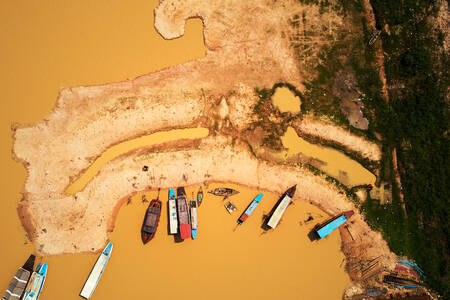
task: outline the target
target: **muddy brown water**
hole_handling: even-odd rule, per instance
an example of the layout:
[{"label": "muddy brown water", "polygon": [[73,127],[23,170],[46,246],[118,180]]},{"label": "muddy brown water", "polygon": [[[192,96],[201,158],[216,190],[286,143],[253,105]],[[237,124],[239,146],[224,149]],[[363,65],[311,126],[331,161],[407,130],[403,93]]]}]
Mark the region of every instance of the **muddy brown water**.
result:
[{"label": "muddy brown water", "polygon": [[[314,224],[303,224],[310,214],[320,223],[326,216],[318,209],[306,203],[298,202],[290,206],[276,231],[264,232],[260,227],[263,214],[269,212],[279,195],[265,194],[261,203],[245,224],[234,231],[239,215],[258,192],[237,186],[229,186],[241,190],[240,194],[231,198],[239,209],[232,216],[227,213],[220,198],[207,194],[199,212],[199,231],[197,240],[177,243],[166,232],[167,216],[163,213],[155,239],[144,247],[141,242],[139,232],[147,205],[141,201],[141,195],[134,196],[130,205],[125,205],[119,213],[115,228],[110,238],[114,245],[111,259],[92,299],[134,299],[141,298],[164,299],[243,299],[339,299],[349,279],[344,270],[343,255],[340,251],[340,238],[337,231],[321,242],[311,243],[305,234]],[[2,271],[0,275],[0,294],[4,291],[16,270],[35,249],[27,239],[16,211],[26,174],[24,167],[11,159],[11,122],[30,123],[43,119],[54,105],[60,87],[97,84],[122,80],[202,57],[205,52],[202,36],[202,24],[198,19],[187,22],[185,37],[165,42],[153,28],[153,11],[158,1],[136,1],[125,4],[117,0],[88,2],[43,0],[38,2],[19,0],[12,2],[0,2],[0,14],[5,28],[0,33],[0,58],[2,65],[0,72],[2,92],[0,127],[2,143],[0,147],[2,200],[0,204],[0,237],[2,244]],[[78,255],[47,257],[37,259],[49,263],[49,272],[40,300],[81,299],[78,295],[98,254]],[[163,212],[166,208],[167,191],[162,191]],[[147,193],[147,199],[155,198],[156,192]]]}]

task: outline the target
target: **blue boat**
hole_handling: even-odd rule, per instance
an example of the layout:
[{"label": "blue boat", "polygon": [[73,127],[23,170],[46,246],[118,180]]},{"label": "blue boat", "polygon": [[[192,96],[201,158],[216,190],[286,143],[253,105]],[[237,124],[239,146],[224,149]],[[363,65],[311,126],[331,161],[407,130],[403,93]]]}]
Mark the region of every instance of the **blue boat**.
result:
[{"label": "blue boat", "polygon": [[43,287],[46,278],[48,266],[47,263],[45,263],[41,265],[37,265],[35,270],[32,275],[24,294],[23,300],[37,300],[39,297]]},{"label": "blue boat", "polygon": [[315,230],[320,239],[321,239],[327,236],[342,225],[353,215],[353,211],[347,211],[330,220]]},{"label": "blue boat", "polygon": [[244,212],[237,221],[238,225],[242,225],[244,221],[248,218],[255,209],[261,200],[263,196],[263,194],[261,193],[256,196]]},{"label": "blue boat", "polygon": [[169,192],[168,206],[169,214],[169,234],[173,235],[178,233],[178,219],[177,214],[176,197],[174,189],[170,189]]}]

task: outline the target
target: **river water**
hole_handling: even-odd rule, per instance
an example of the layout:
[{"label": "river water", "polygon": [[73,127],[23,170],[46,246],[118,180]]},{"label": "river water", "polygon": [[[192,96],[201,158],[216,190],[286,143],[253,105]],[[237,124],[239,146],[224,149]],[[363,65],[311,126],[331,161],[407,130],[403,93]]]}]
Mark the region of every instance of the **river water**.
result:
[{"label": "river water", "polygon": [[[27,239],[16,210],[26,174],[24,167],[11,159],[12,140],[10,127],[12,122],[29,123],[42,119],[54,105],[59,88],[65,86],[88,85],[120,81],[201,57],[205,54],[202,36],[202,23],[198,20],[190,20],[187,24],[185,37],[165,42],[153,28],[153,11],[158,1],[135,1],[125,3],[119,0],[79,1],[34,1],[19,0],[0,2],[0,14],[5,28],[0,33],[0,58],[2,66],[0,73],[2,92],[0,127],[1,143],[0,147],[2,200],[0,204],[0,239],[2,243],[2,271],[0,275],[1,294],[16,270],[35,249]],[[344,266],[338,232],[323,241],[312,243],[306,237],[307,231],[316,223],[324,220],[325,216],[320,210],[306,203],[296,203],[289,208],[277,230],[266,233],[260,228],[262,215],[270,210],[279,195],[265,195],[260,205],[244,225],[234,231],[237,218],[258,191],[232,186],[242,192],[232,198],[239,210],[232,215],[228,215],[220,198],[208,194],[199,210],[199,232],[197,240],[177,243],[166,232],[167,217],[163,213],[155,239],[144,247],[141,242],[139,232],[147,204],[141,202],[141,195],[135,196],[130,204],[123,207],[118,216],[115,229],[110,238],[114,245],[112,257],[92,299],[134,299],[141,298],[164,299],[231,299],[340,299],[342,291],[349,282]],[[38,258],[49,263],[49,274],[40,300],[81,299],[78,295],[97,257],[92,254]],[[162,191],[160,197],[166,209],[167,191]],[[314,222],[303,225],[309,214],[314,217]],[[155,198],[156,192],[147,193],[147,199]]]}]

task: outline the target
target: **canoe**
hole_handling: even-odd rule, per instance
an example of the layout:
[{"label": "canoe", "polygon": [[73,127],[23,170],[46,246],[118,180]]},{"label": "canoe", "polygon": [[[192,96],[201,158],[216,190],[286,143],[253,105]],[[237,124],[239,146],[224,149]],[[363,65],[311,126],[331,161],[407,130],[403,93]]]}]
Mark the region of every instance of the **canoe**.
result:
[{"label": "canoe", "polygon": [[80,296],[86,299],[89,299],[94,291],[103,273],[111,255],[113,244],[109,242],[98,258],[93,268],[90,273],[88,278],[83,287],[80,293]]},{"label": "canoe", "polygon": [[217,188],[215,189],[207,192],[214,195],[224,197],[224,199],[225,199],[231,196],[239,193],[239,192],[233,189],[229,188]]},{"label": "canoe", "polygon": [[197,199],[198,207],[200,207],[202,203],[203,199],[203,191],[201,185],[197,194]]},{"label": "canoe", "polygon": [[159,198],[159,193],[158,197],[150,202],[149,206],[146,212],[141,230],[141,237],[144,244],[148,243],[151,239],[155,236],[159,222],[161,211],[162,204]]},{"label": "canoe", "polygon": [[267,224],[268,226],[272,228],[276,228],[281,218],[288,206],[291,202],[293,196],[296,190],[296,185],[294,185],[285,192],[279,202],[275,206]]},{"label": "canoe", "polygon": [[255,209],[261,200],[263,196],[263,194],[261,193],[257,195],[249,205],[247,208],[237,221],[238,225],[242,225],[244,221],[248,218]]},{"label": "canoe", "polygon": [[197,205],[195,200],[191,200],[190,203],[190,211],[191,225],[191,229],[192,239],[195,239],[197,235],[197,228],[198,230],[197,221]]},{"label": "canoe", "polygon": [[178,187],[177,190],[177,207],[178,219],[180,238],[184,240],[185,239],[187,239],[191,237],[191,229],[189,211],[184,187]]},{"label": "canoe", "polygon": [[2,300],[16,300],[20,299],[23,295],[28,282],[33,271],[35,259],[35,255],[30,255],[24,265],[18,269],[15,275],[11,281],[2,298]]},{"label": "canoe", "polygon": [[48,266],[45,262],[44,264],[36,266],[36,270],[34,271],[26,288],[23,300],[37,300],[39,297],[42,291],[43,286],[46,278]]}]

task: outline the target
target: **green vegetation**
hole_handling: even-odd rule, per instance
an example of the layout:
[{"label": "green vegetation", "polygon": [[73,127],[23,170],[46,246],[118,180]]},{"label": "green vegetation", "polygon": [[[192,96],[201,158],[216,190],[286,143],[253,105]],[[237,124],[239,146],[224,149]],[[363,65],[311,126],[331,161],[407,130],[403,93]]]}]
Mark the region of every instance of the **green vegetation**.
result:
[{"label": "green vegetation", "polygon": [[[368,27],[363,12],[361,0],[339,0],[341,12],[353,20],[353,30],[340,32],[337,41],[320,52],[316,78],[306,83],[307,90],[302,97],[302,113],[312,111],[316,114],[325,115],[337,124],[348,126],[348,122],[340,111],[338,99],[331,92],[337,73],[342,71],[355,73],[364,106],[363,113],[370,123],[367,132],[350,129],[373,140],[378,134],[382,137],[383,155],[380,167],[380,179],[389,184],[393,192],[392,202],[382,206],[375,200],[369,198],[361,207],[371,225],[382,232],[394,252],[414,258],[425,272],[427,284],[445,298],[450,300],[450,240],[448,182],[448,161],[450,147],[448,137],[449,111],[447,95],[450,78],[448,73],[449,57],[442,49],[443,34],[430,23],[437,10],[436,1],[426,0],[419,1],[411,0],[398,1],[384,0],[371,0],[374,10],[378,30],[381,34],[376,42],[368,44],[378,34]],[[383,46],[386,74],[389,88],[389,102],[381,93],[382,84],[376,66],[376,49]],[[397,149],[398,163],[406,205],[407,216],[404,215],[399,196],[399,187],[395,184],[392,160],[392,149]],[[323,1],[314,0],[299,0],[303,3],[320,5]]]}]

